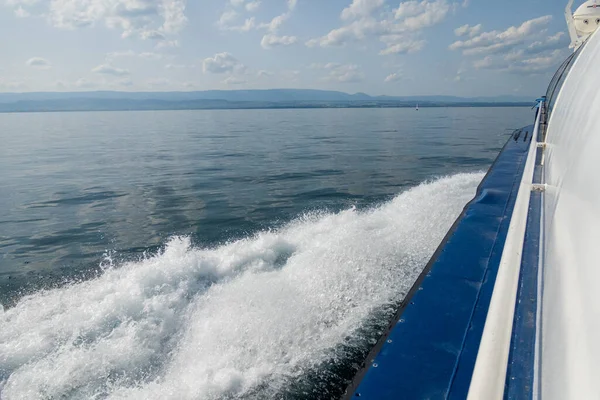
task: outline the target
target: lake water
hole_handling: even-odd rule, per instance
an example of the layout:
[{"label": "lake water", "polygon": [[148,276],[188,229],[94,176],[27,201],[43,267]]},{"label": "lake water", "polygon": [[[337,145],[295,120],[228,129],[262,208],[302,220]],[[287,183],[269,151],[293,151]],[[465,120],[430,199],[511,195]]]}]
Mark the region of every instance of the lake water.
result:
[{"label": "lake water", "polygon": [[403,297],[475,189],[512,130],[533,122],[533,112],[527,108],[429,108],[421,109],[346,109],[122,112],[0,114],[0,305],[0,397],[8,399],[65,398],[205,399],[236,398],[329,398],[339,396]]}]

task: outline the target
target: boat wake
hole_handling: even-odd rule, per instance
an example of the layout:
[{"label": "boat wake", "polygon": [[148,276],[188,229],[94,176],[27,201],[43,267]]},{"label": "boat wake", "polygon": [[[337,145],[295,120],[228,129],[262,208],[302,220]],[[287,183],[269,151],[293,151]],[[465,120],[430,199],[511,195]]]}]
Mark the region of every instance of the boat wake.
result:
[{"label": "boat wake", "polygon": [[[377,332],[366,335],[364,327],[378,315],[390,316],[395,305],[406,293],[465,204],[473,197],[482,173],[454,175],[420,185],[375,208],[364,211],[350,209],[334,214],[311,212],[277,230],[267,231],[211,249],[194,248],[187,237],[173,237],[158,255],[113,267],[108,259],[104,273],[95,279],[37,293],[21,299],[14,307],[0,311],[0,398],[7,399],[91,398],[176,399],[248,398],[269,396],[298,397],[308,389],[297,383],[324,365],[351,363],[352,349],[369,347]],[[379,317],[374,326],[387,326]],[[304,392],[292,393],[291,386]]]}]

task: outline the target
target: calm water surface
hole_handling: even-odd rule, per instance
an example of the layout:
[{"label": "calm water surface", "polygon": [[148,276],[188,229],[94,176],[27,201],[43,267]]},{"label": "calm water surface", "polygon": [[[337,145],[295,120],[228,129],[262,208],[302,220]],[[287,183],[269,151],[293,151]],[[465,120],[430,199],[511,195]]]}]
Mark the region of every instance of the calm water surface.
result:
[{"label": "calm water surface", "polygon": [[[74,398],[327,398],[340,394],[361,357],[416,276],[466,202],[512,130],[532,122],[532,111],[526,108],[426,108],[419,111],[405,109],[253,110],[0,114],[0,305],[0,384],[0,393],[9,399],[36,396]],[[65,373],[57,377],[56,364]]]}]

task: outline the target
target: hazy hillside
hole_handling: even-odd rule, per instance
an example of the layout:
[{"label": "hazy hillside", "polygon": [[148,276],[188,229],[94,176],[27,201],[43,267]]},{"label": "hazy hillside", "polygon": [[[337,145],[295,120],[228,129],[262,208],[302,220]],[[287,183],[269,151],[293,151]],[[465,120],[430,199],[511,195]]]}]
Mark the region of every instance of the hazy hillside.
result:
[{"label": "hazy hillside", "polygon": [[531,104],[532,98],[522,98],[510,96],[466,98],[447,96],[372,96],[362,93],[351,94],[335,91],[299,89],[272,89],[270,90],[238,90],[226,91],[220,90],[185,92],[124,92],[106,91],[84,92],[44,92],[22,93],[0,93],[0,112],[57,111],[110,110],[159,110],[182,109],[218,109],[241,108],[312,108],[335,107],[412,107],[416,103],[423,107],[432,106],[505,105],[518,105]]}]

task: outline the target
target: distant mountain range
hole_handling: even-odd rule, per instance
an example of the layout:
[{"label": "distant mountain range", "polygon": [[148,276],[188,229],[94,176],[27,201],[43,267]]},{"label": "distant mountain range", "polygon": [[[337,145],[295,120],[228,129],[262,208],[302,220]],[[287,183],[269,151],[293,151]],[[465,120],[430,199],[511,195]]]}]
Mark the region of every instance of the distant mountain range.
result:
[{"label": "distant mountain range", "polygon": [[371,96],[364,93],[349,94],[344,92],[306,89],[270,89],[268,90],[219,90],[184,92],[119,92],[113,91],[0,93],[0,112],[70,111],[117,110],[169,110],[192,109],[230,109],[253,108],[305,108],[350,107],[413,107],[417,102],[421,107],[464,106],[531,105],[534,99],[514,96],[479,97],[467,98],[451,96]]}]

